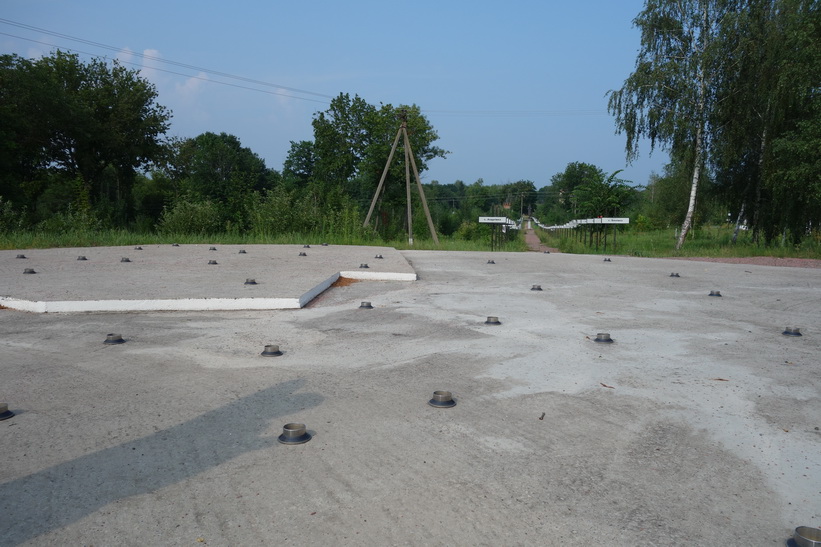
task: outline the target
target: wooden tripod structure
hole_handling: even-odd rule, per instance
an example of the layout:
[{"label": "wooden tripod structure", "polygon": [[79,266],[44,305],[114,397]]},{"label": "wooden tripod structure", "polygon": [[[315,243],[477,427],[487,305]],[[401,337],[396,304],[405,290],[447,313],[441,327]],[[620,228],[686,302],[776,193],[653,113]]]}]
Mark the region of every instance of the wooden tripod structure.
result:
[{"label": "wooden tripod structure", "polygon": [[402,122],[395,138],[384,169],[364,223],[363,227],[368,226],[372,214],[383,188],[386,177],[400,138],[403,137],[403,145],[405,157],[406,190],[407,208],[408,236],[409,245],[413,246],[413,231],[411,197],[411,185],[410,170],[412,166],[421,200],[431,235],[437,247],[439,242],[428,207],[423,187],[420,180],[415,160],[411,148],[407,131],[407,110],[401,110],[400,117]]}]

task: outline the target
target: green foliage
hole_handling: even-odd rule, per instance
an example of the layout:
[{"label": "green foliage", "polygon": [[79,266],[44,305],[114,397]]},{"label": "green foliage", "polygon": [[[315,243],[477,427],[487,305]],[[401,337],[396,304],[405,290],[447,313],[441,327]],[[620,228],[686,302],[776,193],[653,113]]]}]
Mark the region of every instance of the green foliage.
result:
[{"label": "green foliage", "polygon": [[805,0],[751,0],[723,21],[724,50],[733,52],[733,58],[722,66],[716,94],[722,105],[714,114],[716,131],[712,153],[712,162],[727,203],[734,217],[741,217],[752,230],[754,238],[762,237],[769,244],[786,229],[797,242],[808,228],[819,221],[819,203],[813,195],[818,179],[818,127],[821,123],[818,90],[821,83],[821,13],[816,2]]},{"label": "green foliage", "polygon": [[0,233],[5,233],[22,230],[26,224],[26,218],[25,211],[16,209],[14,205],[11,201],[4,199],[0,195]]},{"label": "green foliage", "polygon": [[487,225],[480,224],[476,221],[466,221],[462,223],[454,234],[457,239],[461,239],[467,241],[473,241],[490,238],[490,230]]},{"label": "green foliage", "polygon": [[248,225],[248,209],[252,193],[270,189],[279,175],[266,167],[263,160],[249,148],[243,147],[237,137],[224,133],[218,134],[207,132],[193,138],[174,142],[171,154],[159,179],[171,181],[158,193],[167,197],[170,189],[185,196],[187,201],[210,201],[219,207],[219,216],[234,230],[245,230]]},{"label": "green foliage", "polygon": [[536,215],[543,224],[554,225],[563,224],[573,219],[603,216],[620,216],[638,197],[636,189],[628,185],[628,181],[616,178],[621,171],[617,171],[608,176],[599,168],[591,164],[573,162],[567,165],[566,170],[551,177],[551,185],[542,189],[540,193],[544,200],[536,211]]},{"label": "green foliage", "polygon": [[[341,94],[331,101],[330,109],[316,114],[313,121],[314,137],[312,160],[311,192],[317,200],[323,201],[333,188],[338,188],[357,202],[369,202],[372,198],[388,160],[392,146],[400,126],[400,113],[404,113],[408,129],[410,144],[419,173],[427,170],[427,162],[437,157],[445,157],[447,152],[433,145],[439,136],[416,105],[395,107],[389,104],[376,107],[367,103],[361,97]],[[402,142],[390,163],[383,190],[382,202],[388,211],[405,202],[405,163]],[[304,144],[292,145],[288,172],[305,172],[307,150]]]},{"label": "green foliage", "polygon": [[45,232],[58,233],[79,230],[79,231],[88,230],[94,231],[102,228],[102,224],[98,218],[87,208],[79,207],[79,208],[70,203],[65,210],[55,213],[37,224],[36,229]]},{"label": "green foliage", "polygon": [[682,245],[693,221],[705,154],[711,135],[711,112],[715,105],[713,89],[716,68],[724,52],[720,51],[720,23],[728,11],[729,3],[722,0],[648,0],[644,9],[633,22],[641,30],[641,45],[634,72],[629,76],[621,89],[610,92],[608,110],[615,115],[618,131],[626,134],[626,154],[629,162],[638,155],[638,142],[643,138],[650,138],[651,150],[657,143],[671,151],[671,156],[690,159],[689,168],[692,173],[689,197],[678,246]]},{"label": "green foliage", "polygon": [[617,254],[644,257],[738,257],[765,256],[821,259],[821,232],[817,231],[805,237],[799,245],[765,246],[755,242],[750,234],[741,237],[736,244],[732,243],[732,227],[728,225],[703,226],[690,232],[687,246],[679,250],[676,249],[677,235],[675,229],[651,230],[640,229],[634,224],[629,228],[618,233],[614,247],[610,238],[606,252],[600,244],[598,251],[580,238],[581,231],[564,231],[550,232],[538,229],[537,232],[543,244],[558,248],[562,252],[584,254]]},{"label": "green foliage", "polygon": [[[689,191],[683,192],[676,212],[663,203],[667,218],[682,218],[681,244],[691,223],[700,215],[707,221],[718,217],[719,200],[735,219],[746,222],[755,238],[771,244],[788,233],[795,243],[821,220],[817,196],[819,175],[818,156],[821,119],[818,88],[821,83],[821,14],[817,0],[750,0],[743,2],[719,0],[649,0],[635,21],[642,33],[641,46],[635,70],[620,89],[610,93],[608,109],[615,115],[618,130],[627,134],[627,159],[636,158],[638,141],[644,137],[670,151],[677,171],[689,171]],[[702,189],[707,189],[707,199],[695,199]],[[711,168],[706,177],[701,175],[704,166]],[[658,210],[649,217],[662,218]],[[690,200],[685,214],[684,201]]]},{"label": "green foliage", "polygon": [[291,188],[305,188],[312,182],[314,175],[314,168],[316,161],[314,150],[314,143],[310,141],[301,141],[297,142],[291,141],[289,151],[283,165],[282,175],[284,184]]},{"label": "green foliage", "polygon": [[163,234],[192,234],[205,235],[219,233],[224,227],[220,214],[219,207],[211,201],[191,201],[183,199],[176,201],[173,206],[164,208],[158,227],[158,231]]},{"label": "green foliage", "polygon": [[135,71],[126,69],[115,61],[111,64],[99,59],[82,64],[78,56],[58,51],[49,56],[33,61],[10,55],[0,55],[0,167],[0,181],[13,202],[36,211],[41,196],[49,190],[49,182],[82,181],[88,203],[93,208],[108,202],[124,202],[123,215],[131,215],[130,196],[135,170],[158,160],[163,154],[162,136],[168,128],[170,112],[155,103],[157,89]]}]

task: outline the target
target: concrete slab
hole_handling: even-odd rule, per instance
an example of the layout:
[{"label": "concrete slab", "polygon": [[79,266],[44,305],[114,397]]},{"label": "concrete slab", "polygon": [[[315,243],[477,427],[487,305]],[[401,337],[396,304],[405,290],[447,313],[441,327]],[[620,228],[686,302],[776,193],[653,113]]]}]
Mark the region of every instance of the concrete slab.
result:
[{"label": "concrete slab", "polygon": [[[340,277],[379,280],[414,280],[416,275],[405,259],[393,248],[377,247],[262,245],[146,245],[138,247],[112,247],[72,248],[20,251],[0,251],[0,305],[24,311],[41,312],[225,310],[300,308],[327,288]],[[256,280],[254,285],[244,284],[249,279]],[[25,274],[25,270],[33,270],[35,274]]]},{"label": "concrete slab", "polygon": [[[821,525],[821,372],[819,368],[821,287],[818,270],[615,257],[608,263],[598,256],[402,251],[419,277],[417,282],[365,281],[332,288],[300,310],[36,314],[0,309],[0,397],[17,415],[0,423],[0,545],[212,544],[357,545],[366,541],[379,544],[557,545],[571,543],[619,545],[782,545],[797,525]],[[275,440],[288,422],[304,422],[315,437],[305,445],[285,446]],[[436,409],[427,404],[434,390],[451,390],[458,403],[453,409]],[[126,344],[102,344],[107,332],[122,332]],[[279,344],[282,357],[261,357],[264,344]],[[593,343],[597,332],[610,332],[615,344]],[[781,335],[786,326],[801,328],[802,338]],[[486,316],[499,316],[501,326],[485,325]],[[367,299],[375,309],[358,308]]]}]

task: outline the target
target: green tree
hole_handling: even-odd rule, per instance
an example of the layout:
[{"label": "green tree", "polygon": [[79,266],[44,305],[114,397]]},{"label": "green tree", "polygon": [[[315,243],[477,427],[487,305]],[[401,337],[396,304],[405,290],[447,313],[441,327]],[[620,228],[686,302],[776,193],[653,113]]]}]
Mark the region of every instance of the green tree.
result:
[{"label": "green tree", "polygon": [[[433,145],[439,136],[417,106],[370,105],[360,97],[341,94],[332,100],[329,109],[314,115],[313,169],[310,190],[316,201],[335,209],[342,205],[338,198],[344,195],[360,203],[368,203],[372,198],[388,159],[391,147],[400,125],[399,113],[405,111],[411,148],[420,174],[427,169],[427,163],[433,158],[446,156],[447,152]],[[404,222],[405,182],[404,154],[396,153],[391,163],[381,198],[382,208],[378,217],[383,228],[391,227],[384,235],[391,237],[400,230],[399,225]],[[412,200],[418,199],[414,191]]]},{"label": "green tree", "polygon": [[616,217],[635,199],[635,190],[628,185],[627,181],[617,178],[621,170],[611,173],[606,179],[597,177],[587,180],[575,188],[574,195],[578,210],[578,214],[582,217]]},{"label": "green tree", "polygon": [[[713,115],[712,165],[726,201],[738,219],[737,224],[746,219],[756,241],[762,235],[768,244],[778,232],[788,229],[797,243],[803,235],[807,226],[816,219],[818,208],[812,198],[814,154],[800,154],[801,142],[812,145],[812,126],[819,124],[818,91],[821,81],[821,13],[816,2],[808,0],[745,0],[722,19],[722,51],[727,52],[717,76],[716,101],[720,106]],[[808,167],[797,185],[791,173],[804,170]]]},{"label": "green tree", "polygon": [[184,199],[196,201],[210,201],[218,205],[223,220],[240,229],[245,228],[247,223],[246,213],[249,199],[253,198],[253,192],[259,192],[270,188],[277,174],[267,169],[263,160],[249,148],[242,146],[240,140],[235,136],[224,133],[218,134],[207,132],[196,137],[178,142],[174,158],[170,162],[172,175],[176,180]]},{"label": "green tree", "polygon": [[691,173],[689,201],[676,249],[682,246],[691,227],[710,134],[710,116],[714,104],[713,81],[718,58],[717,47],[720,30],[719,23],[727,10],[727,3],[721,0],[647,0],[644,8],[633,22],[641,30],[641,42],[635,70],[627,79],[621,89],[609,92],[608,110],[614,115],[618,132],[627,134],[626,154],[629,161],[638,156],[638,142],[643,138],[650,138],[651,149],[657,144],[681,157],[687,149]]},{"label": "green tree", "polygon": [[311,141],[301,141],[297,142],[291,141],[289,151],[283,164],[282,175],[284,184],[291,188],[306,188],[310,184],[314,177],[315,162],[314,143]]},{"label": "green tree", "polygon": [[515,211],[515,215],[525,215],[533,210],[538,196],[534,182],[527,180],[521,180],[510,184],[503,185],[502,191],[509,196],[511,207],[511,211]]},{"label": "green tree", "polygon": [[46,173],[58,173],[60,181],[79,181],[90,205],[123,202],[121,223],[131,214],[131,191],[137,171],[161,159],[165,149],[163,137],[169,126],[170,112],[156,103],[157,93],[153,85],[139,76],[137,71],[124,68],[115,61],[110,64],[98,58],[84,64],[76,55],[58,51],[49,56],[33,61],[10,55],[0,56],[0,171],[3,183],[11,198],[33,208],[39,197],[55,179]]},{"label": "green tree", "polygon": [[581,186],[587,184],[599,184],[604,182],[606,177],[604,171],[594,165],[581,162],[571,162],[566,166],[565,170],[552,176],[550,186],[543,188],[545,198],[538,212],[538,216],[542,222],[553,224],[561,224],[580,216],[576,191]]}]

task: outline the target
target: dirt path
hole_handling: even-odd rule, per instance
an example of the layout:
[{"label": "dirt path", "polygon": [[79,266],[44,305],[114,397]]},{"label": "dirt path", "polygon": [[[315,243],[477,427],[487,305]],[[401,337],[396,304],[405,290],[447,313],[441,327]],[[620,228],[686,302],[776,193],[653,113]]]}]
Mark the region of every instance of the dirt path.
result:
[{"label": "dirt path", "polygon": [[528,246],[530,251],[535,252],[539,252],[543,253],[548,250],[551,253],[556,253],[560,251],[556,248],[548,247],[542,244],[539,238],[535,233],[533,229],[525,229],[525,241]]}]

